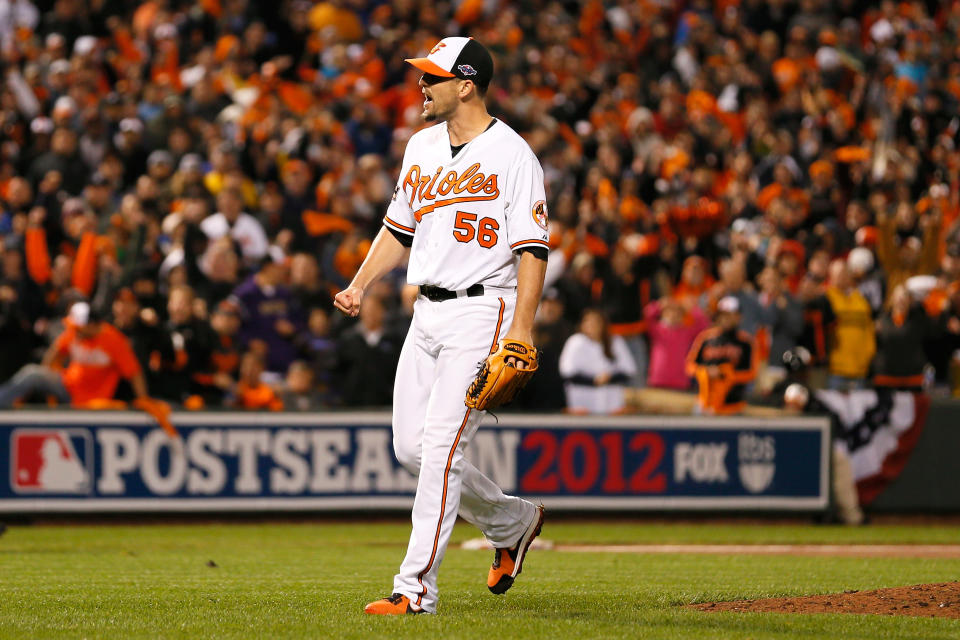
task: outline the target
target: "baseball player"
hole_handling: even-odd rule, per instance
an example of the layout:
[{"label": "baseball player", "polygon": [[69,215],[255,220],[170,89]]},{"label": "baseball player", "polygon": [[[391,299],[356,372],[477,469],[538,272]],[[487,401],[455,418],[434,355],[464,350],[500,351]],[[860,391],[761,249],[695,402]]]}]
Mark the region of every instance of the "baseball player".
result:
[{"label": "baseball player", "polygon": [[[397,367],[393,411],[394,450],[399,461],[418,477],[409,545],[390,597],[366,605],[366,614],[436,613],[437,575],[458,513],[481,530],[497,551],[488,576],[488,588],[497,595],[508,590],[519,573],[528,547],[541,530],[543,508],[505,493],[464,458],[464,451],[486,413],[465,407],[465,393],[477,373],[477,367],[502,341],[515,340],[531,345],[533,323],[544,280],[548,241],[543,172],[537,159],[523,139],[507,125],[488,114],[483,99],[494,71],[490,53],[474,39],[448,36],[438,43],[426,57],[405,60],[424,73],[418,83],[424,96],[423,119],[439,123],[415,134],[408,142],[399,179],[379,233],[352,283],[335,297],[335,306],[349,316],[357,316],[365,290],[377,279],[399,265],[408,254],[407,280],[420,288],[413,318]],[[527,364],[510,358],[518,370]]]}]

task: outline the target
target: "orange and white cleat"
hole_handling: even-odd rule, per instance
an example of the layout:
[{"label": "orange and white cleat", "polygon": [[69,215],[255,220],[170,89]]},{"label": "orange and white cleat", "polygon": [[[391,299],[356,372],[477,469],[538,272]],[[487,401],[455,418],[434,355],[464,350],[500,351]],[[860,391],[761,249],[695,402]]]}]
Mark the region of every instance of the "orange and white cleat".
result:
[{"label": "orange and white cleat", "polygon": [[512,585],[515,579],[521,572],[525,555],[534,539],[541,533],[544,517],[544,506],[540,504],[537,508],[537,516],[514,547],[507,549],[495,549],[495,558],[488,574],[487,586],[492,593],[499,595],[505,593]]},{"label": "orange and white cleat", "polygon": [[364,613],[375,615],[396,615],[417,614],[424,613],[424,611],[413,608],[408,597],[398,593],[394,593],[389,597],[369,603],[364,609]]}]

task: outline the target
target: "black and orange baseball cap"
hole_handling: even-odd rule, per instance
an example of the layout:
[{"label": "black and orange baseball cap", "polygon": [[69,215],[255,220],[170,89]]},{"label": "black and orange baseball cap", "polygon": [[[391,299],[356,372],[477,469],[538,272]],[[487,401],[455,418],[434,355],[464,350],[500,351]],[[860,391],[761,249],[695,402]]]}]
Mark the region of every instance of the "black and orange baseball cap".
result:
[{"label": "black and orange baseball cap", "polygon": [[464,37],[446,37],[434,46],[426,57],[405,59],[404,60],[425,73],[445,78],[458,78],[472,81],[482,89],[486,89],[492,79],[494,68],[492,56],[484,46],[472,38]]}]

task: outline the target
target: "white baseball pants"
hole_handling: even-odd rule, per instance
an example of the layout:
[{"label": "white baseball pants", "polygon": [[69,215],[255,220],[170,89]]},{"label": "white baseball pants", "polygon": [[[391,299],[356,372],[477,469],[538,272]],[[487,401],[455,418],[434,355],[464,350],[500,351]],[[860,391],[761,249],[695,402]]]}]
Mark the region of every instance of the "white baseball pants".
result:
[{"label": "white baseball pants", "polygon": [[413,319],[400,356],[396,374],[393,411],[394,448],[399,462],[419,478],[412,514],[412,531],[406,555],[395,579],[393,592],[408,596],[414,607],[435,613],[437,601],[437,576],[458,512],[466,521],[476,526],[495,547],[512,547],[536,515],[535,504],[506,494],[464,458],[464,452],[485,414],[465,407],[464,396],[481,362],[511,325],[516,298],[514,291],[505,296],[487,295],[433,302],[420,295],[415,304]]}]

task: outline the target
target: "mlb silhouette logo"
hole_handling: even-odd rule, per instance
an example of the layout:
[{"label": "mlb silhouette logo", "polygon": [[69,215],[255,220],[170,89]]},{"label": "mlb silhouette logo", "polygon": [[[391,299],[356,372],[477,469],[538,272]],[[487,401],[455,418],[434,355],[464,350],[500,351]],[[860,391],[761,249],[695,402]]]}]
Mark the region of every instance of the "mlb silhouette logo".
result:
[{"label": "mlb silhouette logo", "polygon": [[81,429],[17,429],[11,433],[11,488],[18,493],[87,494],[91,489],[92,441],[89,431]]}]

